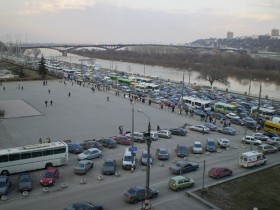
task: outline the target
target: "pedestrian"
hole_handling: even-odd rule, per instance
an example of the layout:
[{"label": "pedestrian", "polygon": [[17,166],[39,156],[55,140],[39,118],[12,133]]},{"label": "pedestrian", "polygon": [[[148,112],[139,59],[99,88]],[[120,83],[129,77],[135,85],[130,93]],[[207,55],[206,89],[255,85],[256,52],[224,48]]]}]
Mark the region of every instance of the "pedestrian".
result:
[{"label": "pedestrian", "polygon": [[23,86],[22,85],[21,90],[23,90]]},{"label": "pedestrian", "polygon": [[39,138],[39,143],[42,144],[42,140],[43,139]]},{"label": "pedestrian", "polygon": [[51,99],[50,104],[52,107],[53,102]]},{"label": "pedestrian", "polygon": [[50,88],[48,91],[49,95],[50,93]]},{"label": "pedestrian", "polygon": [[71,94],[70,91],[68,95],[70,98]]},{"label": "pedestrian", "polygon": [[109,102],[109,96],[107,96],[107,102]]},{"label": "pedestrian", "polygon": [[119,126],[119,133],[122,134],[123,132],[123,126]]},{"label": "pedestrian", "polygon": [[157,131],[159,131],[160,130],[160,126],[158,124],[157,126]]},{"label": "pedestrian", "polygon": [[46,107],[47,107],[48,101],[46,99],[45,102]]},{"label": "pedestrian", "polygon": [[202,132],[204,136],[205,132],[204,127],[202,131]]},{"label": "pedestrian", "polygon": [[5,87],[3,87],[4,92],[5,91]]}]

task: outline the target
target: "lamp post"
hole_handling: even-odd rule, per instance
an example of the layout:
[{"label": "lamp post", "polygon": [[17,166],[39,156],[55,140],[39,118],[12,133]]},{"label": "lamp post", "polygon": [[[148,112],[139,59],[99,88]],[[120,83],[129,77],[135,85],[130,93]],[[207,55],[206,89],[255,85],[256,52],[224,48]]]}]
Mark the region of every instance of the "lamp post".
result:
[{"label": "lamp post", "polygon": [[140,109],[138,109],[138,111],[147,117],[149,121],[148,126],[147,141],[146,139],[147,145],[147,165],[146,176],[146,180],[145,197],[144,210],[150,210],[149,196],[150,180],[150,153],[151,141],[150,134],[151,130],[150,119],[149,115],[148,115]]},{"label": "lamp post", "polygon": [[[262,86],[262,82],[264,81],[260,80],[260,87],[259,91],[258,104],[257,111],[257,115],[256,118],[258,124],[259,122],[259,115],[260,111],[261,99]],[[269,78],[266,78],[266,80],[269,80]]]},{"label": "lamp post", "polygon": [[[132,131],[131,140],[132,142],[131,147],[134,147],[134,105],[136,101],[135,100],[132,104]],[[135,160],[134,162],[135,156],[135,152],[133,151],[131,151],[132,155],[132,159],[131,172],[134,172],[134,168]]]}]

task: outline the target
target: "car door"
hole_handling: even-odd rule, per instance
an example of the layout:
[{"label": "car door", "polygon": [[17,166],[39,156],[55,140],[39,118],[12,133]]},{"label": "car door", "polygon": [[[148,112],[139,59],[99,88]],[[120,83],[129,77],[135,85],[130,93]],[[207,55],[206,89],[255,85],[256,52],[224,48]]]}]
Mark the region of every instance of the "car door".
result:
[{"label": "car door", "polygon": [[182,171],[185,172],[191,171],[191,165],[187,163],[185,163],[182,168]]},{"label": "car door", "polygon": [[97,151],[95,150],[93,151],[91,151],[89,155],[88,159],[91,159],[96,158],[97,154]]},{"label": "car door", "polygon": [[145,189],[140,189],[139,191],[138,189],[137,196],[136,197],[140,200],[144,200],[145,198]]}]

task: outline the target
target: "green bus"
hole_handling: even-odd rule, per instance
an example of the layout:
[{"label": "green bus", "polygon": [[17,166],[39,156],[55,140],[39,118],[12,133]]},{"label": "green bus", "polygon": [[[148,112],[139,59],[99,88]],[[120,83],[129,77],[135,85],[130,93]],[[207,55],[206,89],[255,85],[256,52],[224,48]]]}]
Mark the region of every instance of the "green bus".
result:
[{"label": "green bus", "polygon": [[218,102],[214,104],[214,110],[215,112],[219,112],[225,114],[232,112],[232,113],[236,113],[237,111],[237,106],[235,105],[225,103],[221,102]]}]

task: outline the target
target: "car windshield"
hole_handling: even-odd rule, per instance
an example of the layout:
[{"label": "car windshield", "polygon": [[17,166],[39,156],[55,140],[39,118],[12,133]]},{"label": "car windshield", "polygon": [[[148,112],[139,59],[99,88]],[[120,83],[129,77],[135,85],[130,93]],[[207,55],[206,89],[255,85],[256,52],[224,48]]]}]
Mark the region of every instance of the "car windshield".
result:
[{"label": "car windshield", "polygon": [[168,154],[166,150],[161,150],[160,149],[159,154]]},{"label": "car windshield", "polygon": [[137,191],[133,188],[132,188],[128,190],[128,193],[134,195],[136,192]]},{"label": "car windshield", "polygon": [[26,177],[20,177],[20,180],[18,181],[23,182],[29,182],[30,180],[30,178],[25,176]]},{"label": "car windshield", "polygon": [[208,143],[209,146],[214,146],[216,144],[214,142],[210,141]]},{"label": "car windshield", "polygon": [[177,163],[175,164],[176,166],[181,168],[182,166],[182,164],[181,163]]},{"label": "car windshield", "polygon": [[52,172],[46,172],[43,176],[46,178],[53,178],[54,177],[54,173]]},{"label": "car windshield", "polygon": [[87,155],[91,152],[88,150],[87,150],[82,153],[86,155]]},{"label": "car windshield", "polygon": [[132,156],[125,156],[124,159],[124,161],[132,161]]},{"label": "car windshield", "polygon": [[114,166],[114,163],[112,162],[105,162],[104,165],[107,166]]},{"label": "car windshield", "polygon": [[201,145],[199,144],[194,144],[194,147],[197,148],[201,148]]},{"label": "car windshield", "polygon": [[80,162],[77,166],[80,168],[84,168],[85,166],[85,164],[81,163]]}]

